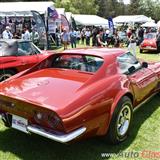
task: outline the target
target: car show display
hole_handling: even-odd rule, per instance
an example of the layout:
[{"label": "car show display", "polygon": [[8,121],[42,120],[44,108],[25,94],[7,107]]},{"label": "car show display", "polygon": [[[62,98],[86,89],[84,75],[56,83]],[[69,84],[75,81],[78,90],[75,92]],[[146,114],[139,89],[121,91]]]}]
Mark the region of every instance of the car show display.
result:
[{"label": "car show display", "polygon": [[102,136],[108,141],[114,144],[124,141],[128,136],[130,130],[133,117],[133,112],[143,104],[147,100],[160,91],[160,63],[149,63],[139,60],[129,52],[123,49],[105,48],[94,48],[90,49],[76,49],[63,51],[62,53],[56,53],[49,56],[39,63],[29,69],[19,73],[0,83],[0,114],[5,125],[19,130],[26,133],[34,133],[61,143],[69,143],[69,142],[95,136]]},{"label": "car show display", "polygon": [[143,42],[140,44],[140,53],[142,53],[144,51],[157,51],[156,38],[156,33],[149,33],[145,35],[144,38]]}]

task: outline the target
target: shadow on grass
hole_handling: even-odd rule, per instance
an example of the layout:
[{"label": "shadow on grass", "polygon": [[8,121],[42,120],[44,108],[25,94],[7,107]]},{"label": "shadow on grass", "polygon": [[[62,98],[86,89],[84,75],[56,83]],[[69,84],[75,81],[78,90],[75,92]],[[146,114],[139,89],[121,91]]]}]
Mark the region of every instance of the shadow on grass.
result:
[{"label": "shadow on grass", "polygon": [[129,138],[124,142],[116,146],[109,145],[104,141],[103,140],[98,138],[94,138],[87,140],[68,145],[57,143],[36,135],[32,135],[32,136],[22,133],[13,129],[7,129],[3,131],[0,132],[0,151],[7,152],[9,152],[15,155],[19,158],[25,160],[29,160],[27,159],[34,160],[36,159],[41,160],[83,160],[81,159],[87,160],[91,160],[104,159],[101,157],[101,153],[117,153],[125,149],[132,144],[132,143],[136,137],[138,131],[142,124],[146,121],[148,117],[152,115],[152,113],[156,111],[160,105],[160,101],[159,100],[160,98],[157,94],[151,101],[147,103],[138,110],[134,115],[133,125],[131,134]]}]

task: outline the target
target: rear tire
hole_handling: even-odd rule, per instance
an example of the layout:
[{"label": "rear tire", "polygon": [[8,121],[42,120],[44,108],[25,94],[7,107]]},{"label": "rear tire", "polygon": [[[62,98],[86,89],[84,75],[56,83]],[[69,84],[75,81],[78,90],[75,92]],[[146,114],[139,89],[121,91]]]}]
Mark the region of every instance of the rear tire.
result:
[{"label": "rear tire", "polygon": [[17,73],[13,70],[1,70],[0,73],[0,82],[1,82],[7,79],[8,78],[9,78],[15,74]]},{"label": "rear tire", "polygon": [[131,124],[133,115],[133,109],[131,99],[126,96],[125,96],[121,98],[121,99],[118,103],[112,116],[112,117],[109,128],[107,135],[107,138],[111,144],[117,144],[123,141],[128,137]]}]

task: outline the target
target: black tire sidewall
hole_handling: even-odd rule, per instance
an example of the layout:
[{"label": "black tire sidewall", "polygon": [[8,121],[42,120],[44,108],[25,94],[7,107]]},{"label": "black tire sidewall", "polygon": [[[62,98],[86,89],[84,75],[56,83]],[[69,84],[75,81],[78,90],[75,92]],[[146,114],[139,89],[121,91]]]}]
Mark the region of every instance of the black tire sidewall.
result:
[{"label": "black tire sidewall", "polygon": [[[113,144],[117,144],[123,141],[128,137],[130,129],[133,116],[133,109],[131,100],[127,96],[123,96],[125,97],[122,97],[118,103],[112,116],[108,132],[108,134],[109,138],[108,136],[109,141]],[[119,136],[117,132],[117,124],[118,116],[120,112],[126,104],[129,106],[131,113],[130,123],[128,129],[124,135],[123,136]]]},{"label": "black tire sidewall", "polygon": [[10,75],[10,77],[14,75],[16,73],[14,71],[10,70],[3,70],[1,71],[0,72],[0,78],[1,80],[1,76],[6,75],[4,74],[8,75],[6,74]]}]

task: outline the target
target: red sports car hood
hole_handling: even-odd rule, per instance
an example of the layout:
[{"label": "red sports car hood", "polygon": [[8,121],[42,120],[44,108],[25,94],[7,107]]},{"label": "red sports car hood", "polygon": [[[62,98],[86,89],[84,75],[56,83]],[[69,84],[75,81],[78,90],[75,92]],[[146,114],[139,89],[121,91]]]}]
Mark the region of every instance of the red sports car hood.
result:
[{"label": "red sports car hood", "polygon": [[46,106],[56,111],[57,109],[61,109],[69,103],[73,101],[77,93],[78,95],[78,89],[93,75],[91,74],[90,74],[79,72],[75,70],[45,69],[43,70],[37,71],[21,77],[20,78],[11,80],[7,82],[7,81],[3,83],[0,88],[0,93],[4,95],[25,101],[28,101],[35,104],[42,106]]}]

